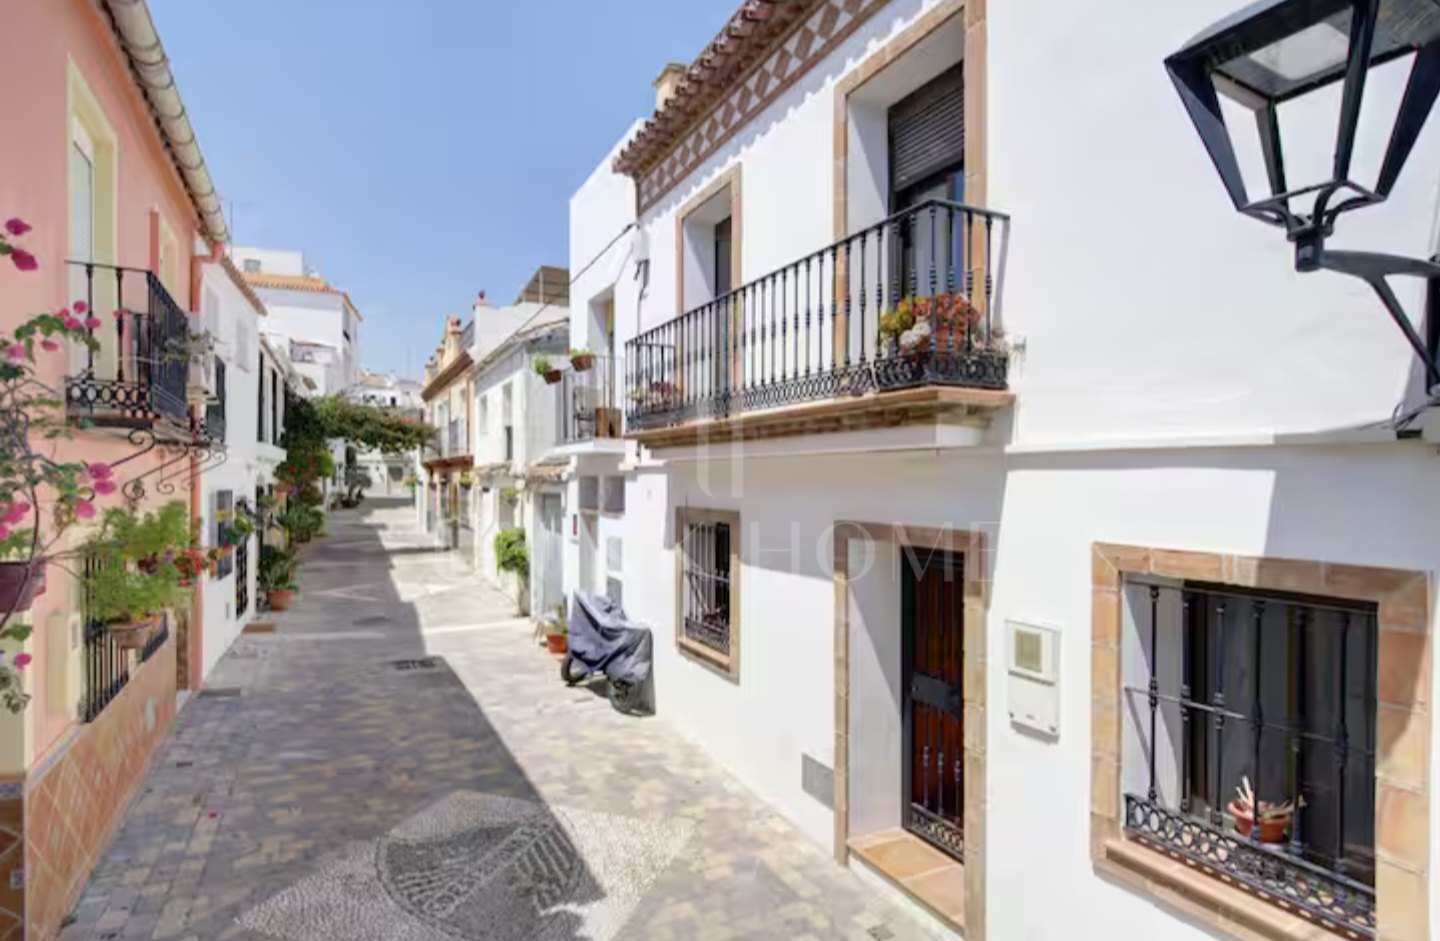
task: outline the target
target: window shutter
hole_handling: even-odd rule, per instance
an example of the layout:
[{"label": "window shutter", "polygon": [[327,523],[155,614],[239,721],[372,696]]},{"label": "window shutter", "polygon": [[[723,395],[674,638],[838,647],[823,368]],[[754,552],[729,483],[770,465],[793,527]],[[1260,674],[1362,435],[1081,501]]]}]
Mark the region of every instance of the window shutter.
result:
[{"label": "window shutter", "polygon": [[892,189],[899,192],[946,168],[962,161],[964,150],[964,93],[962,64],[954,67],[893,106],[889,113],[889,128]]}]

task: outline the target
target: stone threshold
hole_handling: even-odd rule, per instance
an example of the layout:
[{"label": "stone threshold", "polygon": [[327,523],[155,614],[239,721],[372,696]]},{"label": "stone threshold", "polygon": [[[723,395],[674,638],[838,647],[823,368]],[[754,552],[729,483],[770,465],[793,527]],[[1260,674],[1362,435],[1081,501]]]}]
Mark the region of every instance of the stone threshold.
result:
[{"label": "stone threshold", "polygon": [[852,854],[947,926],[961,934],[964,930],[964,865],[906,830],[895,828],[851,839],[847,844]]}]

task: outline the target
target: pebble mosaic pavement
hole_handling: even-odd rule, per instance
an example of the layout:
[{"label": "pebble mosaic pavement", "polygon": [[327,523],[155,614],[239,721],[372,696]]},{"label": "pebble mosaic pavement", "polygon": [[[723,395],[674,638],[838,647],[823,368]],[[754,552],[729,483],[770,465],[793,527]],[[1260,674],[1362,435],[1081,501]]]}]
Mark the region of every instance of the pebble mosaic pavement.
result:
[{"label": "pebble mosaic pavement", "polygon": [[391,503],[334,515],[328,536],[303,550],[301,597],[270,634],[242,634],[188,704],[61,935],[61,941],[631,941],[911,941],[930,937],[924,925],[893,907],[658,718],[620,715],[605,700],[603,686],[567,688],[507,599],[483,585],[455,553],[437,552],[415,527],[412,509]]}]

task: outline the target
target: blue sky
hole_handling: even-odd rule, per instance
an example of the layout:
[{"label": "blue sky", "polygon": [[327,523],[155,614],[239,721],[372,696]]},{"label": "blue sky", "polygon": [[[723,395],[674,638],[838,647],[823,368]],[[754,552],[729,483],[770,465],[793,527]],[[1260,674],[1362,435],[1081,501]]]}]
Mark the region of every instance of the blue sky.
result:
[{"label": "blue sky", "polygon": [[232,210],[235,242],[302,250],[327,279],[350,292],[366,319],[361,341],[362,366],[419,375],[449,312],[464,315],[478,290],[508,303],[540,263],[567,265],[567,199],[634,119],[653,110],[652,81],[667,60],[691,61],[739,4],[739,0],[405,0],[228,0],[149,0],[213,177]]}]

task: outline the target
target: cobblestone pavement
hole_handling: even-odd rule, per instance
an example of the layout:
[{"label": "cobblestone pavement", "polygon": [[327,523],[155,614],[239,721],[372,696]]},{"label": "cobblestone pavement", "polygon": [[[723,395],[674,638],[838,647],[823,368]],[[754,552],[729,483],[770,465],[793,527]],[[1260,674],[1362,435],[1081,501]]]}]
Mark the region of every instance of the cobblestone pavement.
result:
[{"label": "cobblestone pavement", "polygon": [[455,555],[429,550],[406,506],[338,513],[327,537],[305,548],[301,597],[272,634],[243,634],[189,704],[62,934],[63,941],[282,939],[286,941],[551,941],[781,939],[788,941],[910,941],[927,935],[656,717],[626,717],[612,710],[599,688],[568,688],[505,597],[483,587]]}]

